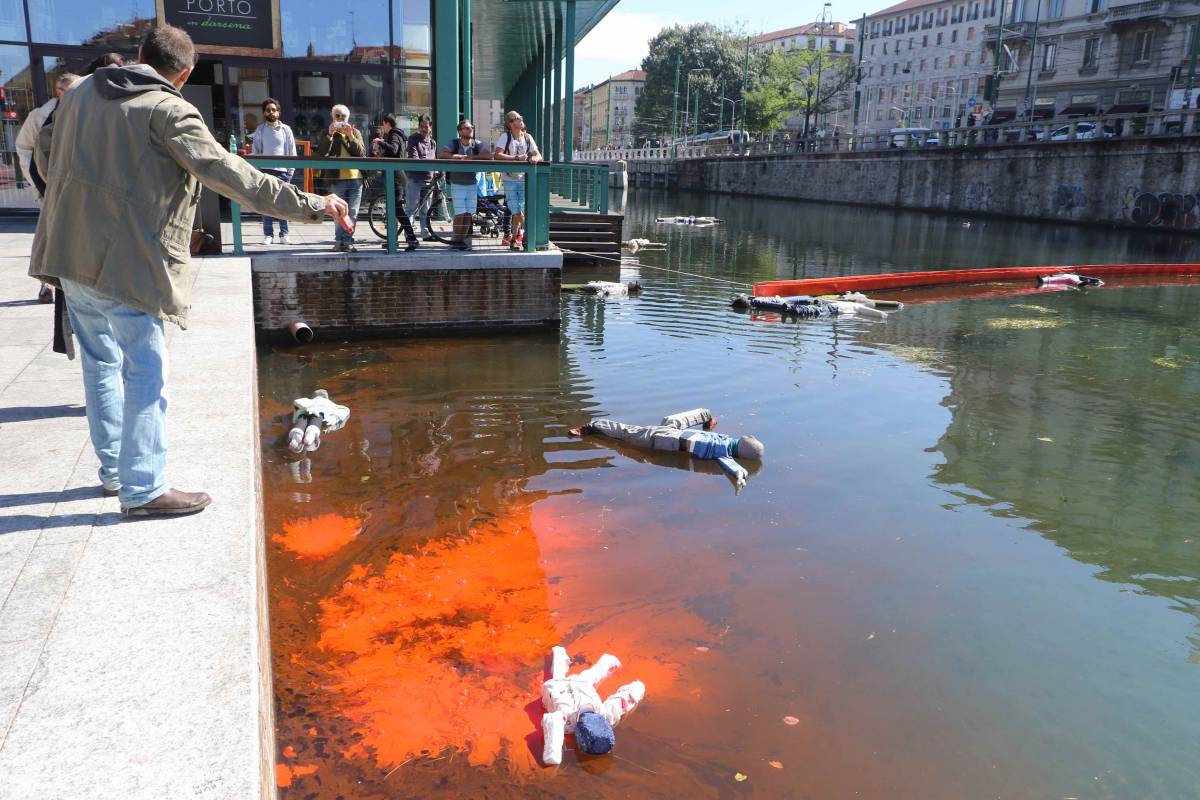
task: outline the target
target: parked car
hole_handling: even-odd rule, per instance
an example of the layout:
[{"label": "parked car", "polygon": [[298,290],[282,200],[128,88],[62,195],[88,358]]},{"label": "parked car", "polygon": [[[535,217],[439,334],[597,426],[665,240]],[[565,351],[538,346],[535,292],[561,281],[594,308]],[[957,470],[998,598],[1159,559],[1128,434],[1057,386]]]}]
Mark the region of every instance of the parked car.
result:
[{"label": "parked car", "polygon": [[[1075,124],[1075,140],[1102,138],[1111,138],[1115,136],[1115,130],[1107,125],[1103,126],[1102,133],[1098,131],[1099,126],[1092,122],[1081,121]],[[1071,125],[1065,125],[1051,131],[1049,137],[1050,141],[1065,141],[1070,139]]]}]

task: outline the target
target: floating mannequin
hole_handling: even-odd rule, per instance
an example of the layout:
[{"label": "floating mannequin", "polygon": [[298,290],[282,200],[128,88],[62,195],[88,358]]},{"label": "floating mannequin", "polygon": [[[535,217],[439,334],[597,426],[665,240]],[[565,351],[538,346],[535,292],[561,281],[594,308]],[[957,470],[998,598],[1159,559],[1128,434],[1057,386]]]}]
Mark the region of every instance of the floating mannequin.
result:
[{"label": "floating mannequin", "polygon": [[697,226],[706,226],[713,225],[723,222],[719,218],[704,216],[672,216],[656,218],[656,222],[660,224],[692,225]]},{"label": "floating mannequin", "polygon": [[1040,276],[1036,279],[1038,287],[1045,286],[1067,286],[1071,287],[1092,286],[1100,286],[1105,285],[1103,281],[1097,278],[1084,276],[1073,273],[1060,273],[1052,275]]},{"label": "floating mannequin", "polygon": [[543,761],[546,765],[561,765],[565,733],[574,733],[579,750],[595,755],[607,753],[615,746],[614,728],[624,716],[634,710],[645,694],[645,685],[640,681],[634,681],[621,687],[606,699],[602,701],[596,689],[597,684],[621,668],[620,660],[606,652],[592,667],[569,677],[570,657],[563,646],[553,646],[550,678],[542,683],[542,701],[545,711],[542,720],[544,738]]},{"label": "floating mannequin", "polygon": [[641,290],[640,283],[635,281],[625,283],[602,281],[591,281],[585,284],[564,284],[560,287],[565,291],[576,291],[593,294],[599,297],[606,298],[610,297],[616,298],[639,294]]},{"label": "floating mannequin", "polygon": [[294,409],[291,429],[288,434],[288,447],[293,453],[311,452],[320,448],[321,433],[336,431],[344,426],[350,414],[348,407],[335,404],[329,398],[328,392],[323,389],[317,389],[312,398],[299,398],[294,401]]},{"label": "floating mannequin", "polygon": [[800,295],[785,297],[755,297],[744,295],[738,295],[730,302],[733,308],[742,310],[747,309],[771,311],[799,318],[813,318],[840,315],[858,315],[886,319],[888,313],[862,303],[845,300],[829,300],[816,298],[806,295]]},{"label": "floating mannequin", "polygon": [[656,242],[643,238],[635,238],[623,242],[622,246],[634,253],[644,249],[666,249],[667,245],[664,243]]},{"label": "floating mannequin", "polygon": [[[733,437],[711,432],[717,421],[707,409],[699,408],[665,417],[658,426],[641,426],[627,424],[604,418],[593,419],[590,423],[571,430],[572,435],[580,436],[596,434],[623,441],[645,449],[688,452],[694,459],[714,459],[734,481],[739,490],[746,485],[748,473],[735,459],[761,460],[765,449],[762,443],[753,436]],[[705,429],[701,431],[689,429],[699,424]]]}]

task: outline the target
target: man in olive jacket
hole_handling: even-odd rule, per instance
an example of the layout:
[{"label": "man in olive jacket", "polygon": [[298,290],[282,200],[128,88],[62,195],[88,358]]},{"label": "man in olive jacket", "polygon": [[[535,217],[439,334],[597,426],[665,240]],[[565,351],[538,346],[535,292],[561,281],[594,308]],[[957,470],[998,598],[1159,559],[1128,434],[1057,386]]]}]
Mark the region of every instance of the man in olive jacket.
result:
[{"label": "man in olive jacket", "polygon": [[102,68],[67,94],[40,135],[34,157],[47,185],[33,246],[30,275],[62,287],[81,350],[89,431],[100,462],[99,476],[107,495],[119,494],[123,513],[136,516],[193,513],[212,502],[207,493],[172,490],[166,480],[166,393],[167,353],[164,340],[164,320],[186,328],[193,279],[188,248],[202,183],[260,213],[304,222],[344,214],[347,206],[339,198],[308,195],[230,154],[210,135],[199,112],[179,94],[195,63],[195,49],[185,31],[164,25],[147,33],[136,66]]}]

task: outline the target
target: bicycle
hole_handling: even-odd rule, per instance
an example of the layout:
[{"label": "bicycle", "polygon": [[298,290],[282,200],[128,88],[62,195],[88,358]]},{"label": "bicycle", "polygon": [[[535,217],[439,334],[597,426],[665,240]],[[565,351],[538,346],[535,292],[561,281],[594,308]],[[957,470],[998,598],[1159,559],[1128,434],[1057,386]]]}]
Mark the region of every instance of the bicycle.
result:
[{"label": "bicycle", "polygon": [[[424,217],[432,238],[444,244],[450,244],[453,239],[453,212],[450,198],[445,191],[442,173],[435,173],[435,178],[422,193],[415,217]],[[503,194],[479,198],[477,211],[473,218],[473,226],[482,237],[499,237],[509,230],[509,212],[503,201]],[[377,191],[369,202],[368,218],[371,229],[379,238],[385,239],[387,234],[386,213],[386,196],[382,190]],[[398,213],[404,213],[404,199],[402,195],[397,198]]]},{"label": "bicycle", "polygon": [[[447,245],[452,241],[453,227],[453,217],[449,198],[443,187],[444,183],[441,173],[435,173],[430,185],[424,189],[414,215],[425,220],[427,228],[434,239]],[[384,189],[373,195],[368,207],[368,221],[372,232],[381,239],[387,239],[387,199]],[[403,191],[401,186],[397,193],[397,213],[406,213]]]}]

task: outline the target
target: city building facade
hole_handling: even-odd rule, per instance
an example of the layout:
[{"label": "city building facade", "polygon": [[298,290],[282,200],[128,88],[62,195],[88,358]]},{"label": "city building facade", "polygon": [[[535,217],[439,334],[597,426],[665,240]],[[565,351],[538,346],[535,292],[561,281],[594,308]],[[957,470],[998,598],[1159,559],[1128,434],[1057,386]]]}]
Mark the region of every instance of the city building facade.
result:
[{"label": "city building facade", "polygon": [[635,146],[633,135],[636,103],[645,85],[646,73],[640,70],[628,70],[612,77],[601,83],[577,91],[574,95],[574,124],[576,132],[575,140],[579,149],[596,149],[609,147],[622,148]]},{"label": "city building facade", "polygon": [[993,121],[1148,112],[1196,106],[1200,81],[1195,81],[1188,92],[1189,73],[1195,71],[1193,44],[1200,12],[1200,3],[1174,0],[1153,0],[1111,6],[1104,0],[1009,0],[1002,32],[1000,26],[989,25],[985,33],[991,43],[1002,34],[1002,76]]},{"label": "city building facade", "polygon": [[865,17],[861,23],[860,86],[857,116],[859,132],[878,132],[900,127],[943,128],[965,123],[968,113],[980,111],[992,66],[985,31],[987,24],[997,22],[1001,0],[907,0]]}]

